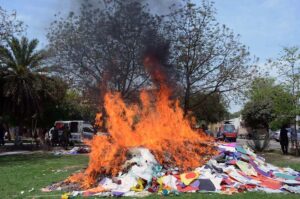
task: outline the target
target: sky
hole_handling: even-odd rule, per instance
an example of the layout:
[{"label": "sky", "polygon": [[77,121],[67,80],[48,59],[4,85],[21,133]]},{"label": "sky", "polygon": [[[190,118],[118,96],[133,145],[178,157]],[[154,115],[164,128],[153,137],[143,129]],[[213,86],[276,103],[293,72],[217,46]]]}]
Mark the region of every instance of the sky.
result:
[{"label": "sky", "polygon": [[[251,54],[259,58],[259,65],[263,66],[267,58],[277,58],[282,48],[288,46],[300,46],[300,0],[214,0],[217,13],[217,20],[221,23],[232,29],[235,33],[240,35],[240,41],[244,44],[249,47]],[[63,16],[67,14],[70,10],[76,9],[75,2],[80,0],[0,0],[0,6],[6,10],[10,11],[15,10],[17,13],[17,17],[27,25],[27,36],[30,38],[36,38],[40,40],[40,49],[48,44],[46,37],[48,25],[55,19],[55,14],[59,13]],[[234,112],[239,110],[242,105],[230,104],[230,111]],[[151,0],[156,4],[167,1],[171,2],[173,0]],[[194,0],[195,3],[200,2],[200,0]]]}]

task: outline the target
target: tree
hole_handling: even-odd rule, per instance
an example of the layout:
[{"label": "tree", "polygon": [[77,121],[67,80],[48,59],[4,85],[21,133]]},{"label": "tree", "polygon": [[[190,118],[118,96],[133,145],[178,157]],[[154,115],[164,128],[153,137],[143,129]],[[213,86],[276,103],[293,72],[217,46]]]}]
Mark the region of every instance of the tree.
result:
[{"label": "tree", "polygon": [[200,93],[205,93],[207,97],[215,93],[232,93],[232,91],[241,91],[250,81],[255,74],[256,70],[251,61],[247,48],[238,41],[238,37],[224,25],[222,26],[216,21],[214,8],[211,2],[204,0],[200,6],[196,6],[191,1],[187,0],[182,8],[178,9],[171,14],[166,23],[169,31],[169,37],[172,47],[171,51],[174,65],[177,66],[182,78],[184,99],[183,102],[185,112],[192,111],[196,109],[202,105],[202,101],[207,98],[200,98],[191,105],[191,98]]},{"label": "tree", "polygon": [[[224,120],[227,115],[228,114],[227,109],[221,95],[217,93],[212,94],[208,96],[205,94],[199,93],[196,95],[192,97],[195,97],[190,99],[192,105],[194,101],[198,104],[199,98],[202,102],[200,106],[196,109],[194,109],[193,113],[197,120],[200,121],[204,121],[207,123],[215,123]],[[201,100],[204,99],[206,100]]]},{"label": "tree", "polygon": [[168,73],[174,73],[176,77],[176,89],[179,90],[174,96],[178,94],[183,97],[184,113],[191,111],[200,111],[206,100],[213,99],[218,95],[228,94],[230,96],[234,91],[234,98],[252,78],[255,74],[255,68],[252,63],[247,48],[238,41],[238,37],[226,27],[218,24],[215,20],[215,13],[212,3],[205,1],[198,7],[187,0],[182,8],[175,8],[170,15],[162,16],[154,16],[145,4],[135,0],[126,1],[114,0],[112,1],[102,1],[100,8],[83,2],[79,15],[72,13],[66,18],[62,18],[52,24],[48,35],[50,51],[52,55],[50,61],[60,74],[64,74],[77,89],[81,89],[92,99],[94,104],[101,103],[101,99],[107,90],[118,91],[127,102],[133,100],[140,89],[145,88],[150,84],[148,72],[144,69],[143,60],[145,53],[150,48],[161,45],[165,50],[164,63],[172,68]]},{"label": "tree", "polygon": [[2,45],[4,41],[10,38],[15,34],[22,32],[24,29],[23,23],[20,21],[16,19],[16,12],[12,12],[10,13],[5,10],[0,6],[0,44]]},{"label": "tree", "polygon": [[[300,115],[299,103],[300,93],[300,86],[299,82],[300,78],[300,54],[299,47],[295,46],[291,47],[284,47],[281,53],[280,57],[274,60],[270,60],[270,64],[278,69],[281,78],[278,79],[281,79],[290,89],[291,94],[292,93],[293,97],[292,106],[293,104],[293,109],[290,113],[292,118],[294,118],[292,123],[294,123],[296,127],[298,126],[297,121],[297,116]],[[296,155],[299,155],[300,151],[298,142],[296,142]]]},{"label": "tree", "polygon": [[229,112],[228,119],[232,119],[237,118],[241,116],[241,111],[236,111],[238,112],[230,113]]},{"label": "tree", "polygon": [[276,85],[274,79],[270,78],[258,78],[254,80],[251,87],[247,93],[247,97],[249,98],[249,102],[245,105],[243,110],[242,115],[246,125],[254,129],[265,128],[263,129],[269,130],[269,128],[276,129],[280,128],[284,124],[288,124],[293,117],[291,113],[293,109],[293,97],[288,91],[286,87],[282,85]]},{"label": "tree", "polygon": [[248,144],[253,150],[262,152],[264,150],[269,146],[270,138],[270,136],[268,132],[270,124],[275,117],[273,106],[272,102],[264,99],[265,100],[252,101],[248,102],[244,107],[242,111],[242,116],[245,122],[246,126],[247,127],[251,129],[249,136],[250,141],[248,141]]},{"label": "tree", "polygon": [[247,103],[244,107],[242,114],[243,118],[246,123],[246,125],[251,127],[252,129],[256,129],[263,128],[268,129],[270,124],[275,117],[274,111],[272,106],[273,106],[272,102],[268,100],[260,100],[256,101],[251,101]]},{"label": "tree", "polygon": [[242,117],[245,122],[246,126],[251,128],[251,140],[248,144],[257,151],[262,151],[268,146],[270,139],[269,130],[270,128],[274,130],[279,128],[285,124],[289,124],[292,119],[291,111],[293,110],[293,97],[285,86],[281,85],[276,85],[274,79],[270,78],[258,78],[253,81],[251,88],[247,91],[247,96],[249,100],[245,105],[242,111]]},{"label": "tree", "polygon": [[[60,71],[68,77],[76,88],[80,88],[93,99],[94,102],[99,102],[99,96],[103,96],[106,90],[118,91],[126,99],[132,98],[136,92],[148,82],[148,74],[144,71],[142,56],[147,44],[149,33],[155,36],[158,28],[159,20],[150,14],[145,6],[139,1],[128,1],[114,0],[109,2],[104,3],[101,9],[93,7],[87,3],[82,4],[79,15],[71,13],[67,19],[62,18],[52,24],[48,37],[52,54],[52,64],[60,67],[55,68]],[[150,42],[156,43],[155,39]]]},{"label": "tree", "polygon": [[49,127],[53,125],[55,121],[62,120],[76,120],[93,121],[96,114],[96,110],[89,104],[91,103],[86,102],[80,92],[68,88],[67,84],[60,80],[55,80],[62,83],[59,85],[59,88],[55,88],[54,92],[58,93],[59,97],[57,96],[53,99],[49,101],[48,99],[44,105],[43,103],[43,116],[46,117],[41,117],[38,123],[38,126],[43,127]]},{"label": "tree", "polygon": [[[45,56],[44,51],[37,51],[36,48],[38,44],[38,40],[35,39],[30,41],[23,36],[20,40],[14,37],[8,40],[6,45],[0,45],[0,71],[2,84],[1,85],[1,112],[5,113],[15,119],[18,126],[22,127],[38,114],[41,112],[41,106],[40,102],[42,97],[49,96],[44,83],[48,78],[45,74],[45,69],[43,66],[42,62]],[[45,95],[41,95],[42,92]],[[18,134],[17,137],[18,142]]]},{"label": "tree", "polygon": [[293,103],[295,107],[294,108],[295,111],[293,113],[295,116],[299,114],[298,106],[299,102],[300,90],[299,86],[300,74],[300,52],[298,47],[294,46],[292,47],[285,47],[281,53],[281,55],[278,59],[274,60],[270,60],[271,65],[276,67],[278,70],[280,74],[281,79],[286,86],[290,88],[290,91],[294,97],[294,101]]}]

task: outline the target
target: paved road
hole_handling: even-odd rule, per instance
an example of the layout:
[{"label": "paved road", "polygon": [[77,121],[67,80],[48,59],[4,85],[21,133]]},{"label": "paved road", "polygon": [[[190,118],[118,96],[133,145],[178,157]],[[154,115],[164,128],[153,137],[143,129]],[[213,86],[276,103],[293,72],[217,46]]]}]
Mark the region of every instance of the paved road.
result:
[{"label": "paved road", "polygon": [[[280,143],[272,139],[270,142],[269,147],[270,150],[280,150],[281,148]],[[243,145],[248,143],[247,142],[250,140],[244,139],[238,139],[237,142],[238,143]]]},{"label": "paved road", "polygon": [[23,154],[21,155],[26,154],[32,154],[38,152],[44,152],[42,151],[25,151],[21,150],[23,151],[15,151],[3,152],[1,153],[0,151],[0,156],[16,155]]}]

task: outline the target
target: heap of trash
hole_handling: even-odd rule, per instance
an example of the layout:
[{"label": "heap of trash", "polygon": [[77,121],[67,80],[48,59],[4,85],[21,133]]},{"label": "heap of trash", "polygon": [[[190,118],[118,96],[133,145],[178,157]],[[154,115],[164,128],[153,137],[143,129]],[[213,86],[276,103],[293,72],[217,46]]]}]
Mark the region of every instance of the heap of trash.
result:
[{"label": "heap of trash", "polygon": [[83,154],[90,153],[91,151],[91,149],[89,147],[85,146],[81,146],[79,147],[73,147],[72,149],[68,150],[57,150],[53,151],[53,154],[56,155],[72,155]]},{"label": "heap of trash", "polygon": [[164,195],[177,195],[181,193],[192,192],[210,192],[224,194],[230,194],[248,191],[262,191],[268,193],[278,193],[287,192],[300,194],[300,172],[294,170],[290,168],[281,168],[265,162],[265,159],[255,154],[251,149],[246,146],[241,146],[235,143],[221,143],[216,145],[219,154],[212,158],[204,165],[188,172],[180,173],[178,168],[166,169],[155,160],[155,158],[147,148],[136,148],[132,149],[132,157],[125,162],[124,167],[126,172],[121,173],[116,177],[107,177],[103,176],[99,179],[96,187],[85,190],[81,190],[80,186],[66,181],[50,185],[41,191],[46,191],[63,190],[67,192],[63,197],[72,196],[113,196],[117,197],[124,196],[147,196],[154,193]]}]

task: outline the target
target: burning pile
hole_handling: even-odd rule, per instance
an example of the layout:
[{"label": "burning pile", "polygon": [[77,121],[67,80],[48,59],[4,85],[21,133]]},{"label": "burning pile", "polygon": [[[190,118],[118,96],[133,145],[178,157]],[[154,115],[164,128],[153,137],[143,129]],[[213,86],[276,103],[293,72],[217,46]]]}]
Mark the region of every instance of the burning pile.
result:
[{"label": "burning pile", "polygon": [[[140,104],[127,105],[122,99],[119,93],[108,93],[105,97],[105,108],[108,116],[107,120],[109,136],[95,136],[93,140],[87,143],[91,146],[90,160],[89,165],[85,172],[71,177],[69,181],[76,182],[83,182],[82,186],[86,188],[93,186],[97,183],[100,176],[114,176],[125,170],[122,166],[126,160],[130,149],[140,147],[150,150],[159,164],[168,169],[177,167],[182,171],[186,171],[191,170],[205,163],[210,157],[216,153],[213,144],[213,139],[207,136],[203,132],[193,130],[189,121],[185,118],[177,100],[170,100],[171,90],[166,84],[166,77],[161,70],[161,66],[158,60],[150,56],[145,59],[145,64],[157,85],[157,88],[150,91],[143,90],[140,95]],[[97,117],[98,121],[101,122],[102,117],[99,113]]]},{"label": "burning pile", "polygon": [[127,169],[126,172],[121,173],[116,177],[103,176],[98,182],[96,186],[82,191],[75,185],[67,181],[49,186],[44,191],[62,189],[70,191],[70,186],[72,191],[73,196],[80,194],[84,196],[146,196],[152,193],[156,193],[165,195],[189,192],[212,192],[224,194],[230,194],[248,191],[263,191],[269,193],[280,193],[287,192],[300,194],[300,173],[290,168],[282,168],[266,163],[264,159],[254,153],[247,147],[240,146],[234,143],[226,144],[218,143],[218,154],[209,160],[206,164],[191,171],[181,173],[178,167],[166,169],[155,160],[155,158],[147,148],[132,148],[130,151],[132,158],[126,161],[124,165]]},{"label": "burning pile", "polygon": [[[203,132],[193,130],[190,123],[186,118],[177,100],[171,100],[171,93],[170,84],[167,84],[167,77],[159,60],[150,54],[143,61],[157,88],[150,91],[145,90],[140,93],[140,104],[127,105],[122,99],[119,93],[107,93],[104,100],[107,117],[108,136],[95,136],[88,144],[91,148],[90,161],[87,169],[82,173],[75,174],[62,183],[48,187],[43,191],[51,191],[63,186],[67,189],[72,187],[73,195],[80,194],[87,196],[97,195],[102,196],[143,196],[153,193],[161,193],[165,195],[172,193],[204,191],[230,194],[247,190],[262,190],[266,192],[279,192],[286,191],[300,193],[300,173],[288,168],[279,168],[264,162],[264,159],[254,154],[250,149],[232,144],[221,144],[213,143],[213,138],[206,136]],[[103,119],[100,113],[97,117],[99,123]]]}]

